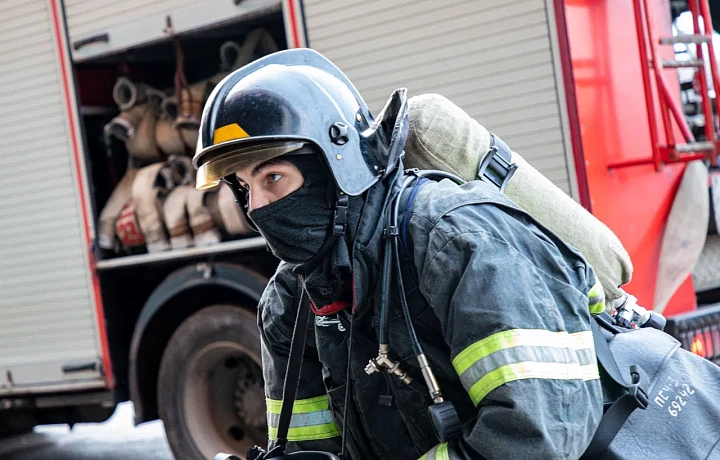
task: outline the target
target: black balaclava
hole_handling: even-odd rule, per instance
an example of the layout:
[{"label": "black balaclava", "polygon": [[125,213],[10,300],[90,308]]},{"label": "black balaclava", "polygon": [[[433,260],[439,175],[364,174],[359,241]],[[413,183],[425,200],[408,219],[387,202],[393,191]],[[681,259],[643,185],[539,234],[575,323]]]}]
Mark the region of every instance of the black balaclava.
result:
[{"label": "black balaclava", "polygon": [[[281,158],[296,166],[303,175],[304,182],[301,188],[270,204],[252,211],[248,214],[260,232],[265,238],[274,255],[280,259],[291,264],[301,264],[311,259],[320,249],[328,235],[335,208],[336,188],[327,168],[319,154],[286,155]],[[349,197],[348,213],[348,225],[345,238],[340,238],[323,262],[304,277],[307,293],[315,307],[319,309],[339,300],[351,277],[351,249],[363,204],[363,197]]]}]

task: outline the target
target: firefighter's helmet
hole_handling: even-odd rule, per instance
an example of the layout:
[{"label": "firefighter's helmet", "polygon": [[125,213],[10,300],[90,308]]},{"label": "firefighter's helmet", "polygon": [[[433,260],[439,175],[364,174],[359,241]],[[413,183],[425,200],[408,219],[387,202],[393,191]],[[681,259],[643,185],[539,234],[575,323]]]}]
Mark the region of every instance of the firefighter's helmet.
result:
[{"label": "firefighter's helmet", "polygon": [[271,54],[239,69],[226,77],[214,88],[203,110],[197,149],[193,162],[197,170],[197,189],[215,186],[226,177],[255,162],[268,160],[284,154],[314,151],[300,148],[307,143],[316,145],[324,156],[339,190],[350,196],[359,195],[391,171],[398,163],[407,133],[406,89],[394,91],[377,120],[373,118],[361,96],[347,77],[333,64],[318,52],[310,49],[292,49]]}]

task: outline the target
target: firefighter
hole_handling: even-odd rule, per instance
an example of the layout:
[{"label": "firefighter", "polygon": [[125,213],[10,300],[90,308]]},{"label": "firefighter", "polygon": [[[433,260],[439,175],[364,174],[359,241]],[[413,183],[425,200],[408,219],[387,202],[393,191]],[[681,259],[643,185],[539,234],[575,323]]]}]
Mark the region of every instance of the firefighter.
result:
[{"label": "firefighter", "polygon": [[[449,180],[417,182],[399,203],[405,291],[413,332],[408,328],[396,293],[383,290],[382,271],[388,204],[407,175],[402,169],[402,149],[406,133],[404,89],[396,91],[375,121],[352,83],[328,60],[310,49],[279,51],[232,73],[215,88],[204,108],[195,162],[199,189],[223,182],[232,187],[251,222],[264,237],[270,249],[282,262],[260,301],[258,322],[261,329],[269,436],[276,436],[287,363],[300,297],[307,296],[315,319],[307,342],[288,437],[290,450],[320,450],[339,454],[344,448],[353,459],[438,459],[579,458],[589,444],[602,415],[602,395],[590,326],[589,308],[602,301],[602,287],[586,260],[501,194],[479,180],[460,186]],[[452,401],[462,426],[461,435],[441,443],[427,410],[433,404],[413,349],[415,333],[446,400]],[[368,362],[377,356],[381,303],[389,295],[389,357],[407,373],[404,380],[389,372],[370,372]]]}]

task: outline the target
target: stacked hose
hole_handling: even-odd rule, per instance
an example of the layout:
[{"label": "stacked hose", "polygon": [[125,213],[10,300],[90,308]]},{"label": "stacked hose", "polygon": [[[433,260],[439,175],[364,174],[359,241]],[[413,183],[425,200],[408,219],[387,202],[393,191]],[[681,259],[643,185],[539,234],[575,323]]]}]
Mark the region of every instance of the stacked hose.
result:
[{"label": "stacked hose", "polygon": [[107,145],[111,137],[124,143],[128,156],[128,168],[123,178],[119,181],[101,212],[98,224],[98,246],[107,252],[122,255],[146,252],[151,253],[183,248],[216,244],[226,239],[246,235],[251,232],[230,191],[219,188],[203,191],[194,190],[195,171],[190,162],[198,137],[199,121],[203,106],[213,88],[232,71],[263,55],[274,52],[279,49],[270,33],[264,29],[257,29],[249,33],[242,45],[232,41],[224,43],[220,49],[220,68],[216,74],[204,80],[188,84],[184,71],[184,58],[179,42],[175,40],[176,73],[173,86],[162,90],[124,76],[119,77],[113,88],[113,99],[120,112],[104,127]]}]

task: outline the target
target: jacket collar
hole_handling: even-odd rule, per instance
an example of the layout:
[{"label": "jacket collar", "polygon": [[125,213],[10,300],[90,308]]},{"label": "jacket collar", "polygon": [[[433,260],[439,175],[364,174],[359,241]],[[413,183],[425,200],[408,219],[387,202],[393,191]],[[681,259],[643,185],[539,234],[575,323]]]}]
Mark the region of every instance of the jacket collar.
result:
[{"label": "jacket collar", "polygon": [[370,287],[378,282],[382,264],[383,232],[386,222],[386,214],[391,198],[397,194],[399,184],[405,175],[402,168],[398,168],[397,172],[393,174],[385,180],[377,183],[367,191],[364,207],[358,225],[352,253],[353,269],[353,292],[354,310],[363,310],[372,295]]}]

